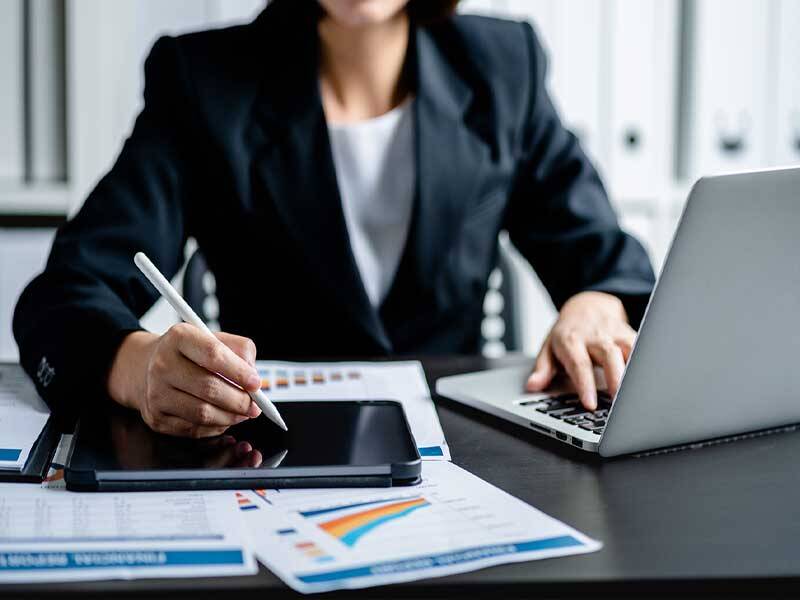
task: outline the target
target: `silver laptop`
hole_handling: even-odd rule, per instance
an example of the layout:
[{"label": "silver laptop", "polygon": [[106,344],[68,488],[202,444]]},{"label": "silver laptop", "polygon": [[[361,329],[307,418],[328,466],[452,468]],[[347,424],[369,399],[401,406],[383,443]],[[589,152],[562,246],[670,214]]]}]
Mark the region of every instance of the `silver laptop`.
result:
[{"label": "silver laptop", "polygon": [[701,178],[693,188],[653,294],[616,398],[601,397],[597,413],[583,411],[576,396],[563,389],[546,394],[523,394],[530,366],[441,378],[436,385],[437,393],[602,456],[614,456],[732,438],[744,434],[790,428],[800,421],[800,169],[792,168]]}]

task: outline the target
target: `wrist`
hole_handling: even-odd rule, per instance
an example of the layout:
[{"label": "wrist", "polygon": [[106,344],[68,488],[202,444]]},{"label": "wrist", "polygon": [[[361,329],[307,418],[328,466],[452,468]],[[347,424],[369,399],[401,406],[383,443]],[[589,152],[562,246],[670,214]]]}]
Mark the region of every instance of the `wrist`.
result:
[{"label": "wrist", "polygon": [[125,407],[138,410],[140,400],[144,398],[146,375],[149,359],[155,344],[160,337],[155,334],[145,331],[137,331],[131,333],[124,338],[118,349],[109,372],[107,384],[107,390],[112,400]]},{"label": "wrist", "polygon": [[628,318],[623,302],[617,297],[609,293],[596,291],[585,291],[574,295],[564,304],[561,310],[561,314],[577,311],[582,312],[589,309],[593,312],[601,312],[609,317],[623,320],[627,324]]}]

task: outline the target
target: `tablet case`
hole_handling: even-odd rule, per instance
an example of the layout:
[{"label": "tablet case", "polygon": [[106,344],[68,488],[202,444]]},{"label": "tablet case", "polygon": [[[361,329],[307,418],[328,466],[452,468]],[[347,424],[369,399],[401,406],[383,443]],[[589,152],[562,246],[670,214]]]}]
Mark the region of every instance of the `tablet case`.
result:
[{"label": "tablet case", "polygon": [[[280,405],[283,412],[289,405],[296,409],[315,410],[315,405],[328,410],[340,405],[391,405],[399,414],[402,420],[401,443],[404,447],[398,450],[397,455],[403,455],[408,460],[397,460],[389,464],[300,466],[276,468],[169,468],[149,470],[131,470],[109,467],[106,455],[96,456],[103,443],[92,445],[92,440],[82,438],[83,419],[78,425],[75,444],[65,469],[65,479],[68,489],[76,491],[120,492],[125,491],[215,490],[224,489],[358,487],[389,487],[395,485],[411,485],[419,482],[422,462],[401,404],[395,401],[377,400],[373,401],[311,401],[285,402]],[[170,438],[156,434],[149,434],[172,443]],[[123,418],[140,420],[139,416],[128,415]],[[97,421],[85,429],[97,429]],[[113,408],[112,413],[130,412]],[[185,442],[177,439],[178,444]]]}]

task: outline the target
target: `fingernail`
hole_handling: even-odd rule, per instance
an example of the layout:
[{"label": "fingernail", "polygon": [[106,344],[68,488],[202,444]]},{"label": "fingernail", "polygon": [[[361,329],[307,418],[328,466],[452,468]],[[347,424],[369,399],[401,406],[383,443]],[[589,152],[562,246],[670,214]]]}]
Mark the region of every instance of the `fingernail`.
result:
[{"label": "fingernail", "polygon": [[257,417],[261,414],[261,410],[256,403],[251,401],[248,411],[248,413],[249,417],[253,418]]}]

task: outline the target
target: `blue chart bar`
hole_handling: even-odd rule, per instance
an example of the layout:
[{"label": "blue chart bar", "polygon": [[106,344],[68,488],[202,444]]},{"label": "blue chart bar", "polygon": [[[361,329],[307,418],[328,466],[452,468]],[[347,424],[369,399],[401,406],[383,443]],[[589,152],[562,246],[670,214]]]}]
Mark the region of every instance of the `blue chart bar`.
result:
[{"label": "blue chart bar", "polygon": [[488,558],[534,551],[540,551],[584,545],[581,541],[571,536],[556,537],[522,542],[478,547],[452,552],[426,556],[416,556],[408,559],[378,563],[361,567],[308,575],[298,575],[298,579],[305,583],[321,583],[377,575],[384,575],[442,567],[476,561]]},{"label": "blue chart bar", "polygon": [[0,552],[0,573],[4,571],[30,571],[50,569],[78,569],[129,568],[183,566],[234,565],[243,564],[244,558],[240,549],[213,550],[157,550],[108,550],[77,552]]},{"label": "blue chart bar", "polygon": [[0,448],[0,461],[17,461],[21,454],[22,450],[20,449]]}]

